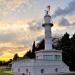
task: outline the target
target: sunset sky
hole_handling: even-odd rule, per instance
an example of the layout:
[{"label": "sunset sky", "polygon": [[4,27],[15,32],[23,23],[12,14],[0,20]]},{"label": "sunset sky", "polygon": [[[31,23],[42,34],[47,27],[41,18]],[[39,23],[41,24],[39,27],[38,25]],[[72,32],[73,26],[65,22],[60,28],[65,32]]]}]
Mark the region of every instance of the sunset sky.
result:
[{"label": "sunset sky", "polygon": [[55,36],[63,35],[66,32],[70,33],[70,35],[74,34],[75,32],[75,0],[0,0],[0,60],[7,60],[11,58],[13,58],[14,54],[17,53],[20,55],[18,56],[23,56],[23,54],[25,54],[27,50],[31,49],[31,47],[35,39],[36,42],[42,39],[43,37],[44,39],[44,28],[42,26],[43,21],[43,17],[45,14],[46,7],[49,5],[51,6],[51,10],[50,13],[52,16],[52,20],[54,24],[54,27],[52,29],[52,35]]}]

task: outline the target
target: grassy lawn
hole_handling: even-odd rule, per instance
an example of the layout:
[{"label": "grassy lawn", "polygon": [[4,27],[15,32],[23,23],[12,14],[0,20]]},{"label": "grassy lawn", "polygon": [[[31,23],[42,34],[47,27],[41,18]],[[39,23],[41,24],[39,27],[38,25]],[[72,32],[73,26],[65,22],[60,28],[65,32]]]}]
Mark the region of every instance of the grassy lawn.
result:
[{"label": "grassy lawn", "polygon": [[13,75],[10,70],[11,69],[5,68],[0,68],[0,75]]},{"label": "grassy lawn", "polygon": [[70,73],[68,74],[60,74],[63,75],[75,75],[75,73]]},{"label": "grassy lawn", "polygon": [[0,71],[0,75],[12,75],[14,74],[7,73],[3,72],[5,71]]}]

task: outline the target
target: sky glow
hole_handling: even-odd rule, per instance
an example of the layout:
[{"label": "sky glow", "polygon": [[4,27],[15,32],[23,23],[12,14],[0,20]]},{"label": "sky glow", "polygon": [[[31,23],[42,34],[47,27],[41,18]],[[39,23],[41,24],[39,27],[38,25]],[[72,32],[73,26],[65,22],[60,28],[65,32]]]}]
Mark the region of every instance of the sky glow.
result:
[{"label": "sky glow", "polygon": [[70,33],[70,35],[74,34],[75,32],[75,0],[0,0],[0,60],[7,60],[13,57],[14,54],[17,53],[21,56],[23,56],[23,54],[25,54],[27,50],[31,49],[32,44],[34,41],[34,40],[38,41],[42,39],[43,37],[44,39],[44,28],[42,26],[43,21],[43,17],[45,13],[44,9],[45,10],[47,6],[47,5],[51,5],[51,9],[50,14],[52,15],[52,19],[54,24],[54,27],[52,29],[52,34],[53,36],[58,35],[62,35],[66,32]]}]

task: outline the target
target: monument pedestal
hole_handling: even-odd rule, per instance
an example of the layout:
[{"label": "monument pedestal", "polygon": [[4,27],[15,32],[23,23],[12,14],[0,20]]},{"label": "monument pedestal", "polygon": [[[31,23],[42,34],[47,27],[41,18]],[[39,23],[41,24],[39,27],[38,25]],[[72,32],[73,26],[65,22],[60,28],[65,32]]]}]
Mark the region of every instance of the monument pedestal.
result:
[{"label": "monument pedestal", "polygon": [[40,59],[53,61],[59,60],[57,61],[62,61],[62,51],[53,49],[51,50],[44,50],[36,51],[36,59]]},{"label": "monument pedestal", "polygon": [[[69,67],[62,61],[62,51],[53,49],[53,50],[41,50],[36,52],[36,60],[37,60],[41,62],[39,64],[41,63],[42,64],[40,68],[43,66],[44,70],[48,70],[47,73],[61,73],[61,72],[69,72]],[[43,62],[42,62],[43,61]],[[44,65],[43,65],[44,64]]]}]

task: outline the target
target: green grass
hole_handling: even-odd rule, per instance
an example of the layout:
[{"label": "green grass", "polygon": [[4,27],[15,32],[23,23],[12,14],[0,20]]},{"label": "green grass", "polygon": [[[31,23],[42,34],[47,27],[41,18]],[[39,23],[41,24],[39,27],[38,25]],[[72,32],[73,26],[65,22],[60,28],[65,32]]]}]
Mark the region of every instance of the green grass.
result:
[{"label": "green grass", "polygon": [[11,69],[5,68],[0,68],[0,75],[13,75],[10,70]]},{"label": "green grass", "polygon": [[60,74],[63,75],[75,75],[75,73],[69,73],[67,74]]},{"label": "green grass", "polygon": [[0,71],[0,75],[12,75],[14,74],[7,73],[3,72],[5,71]]}]

